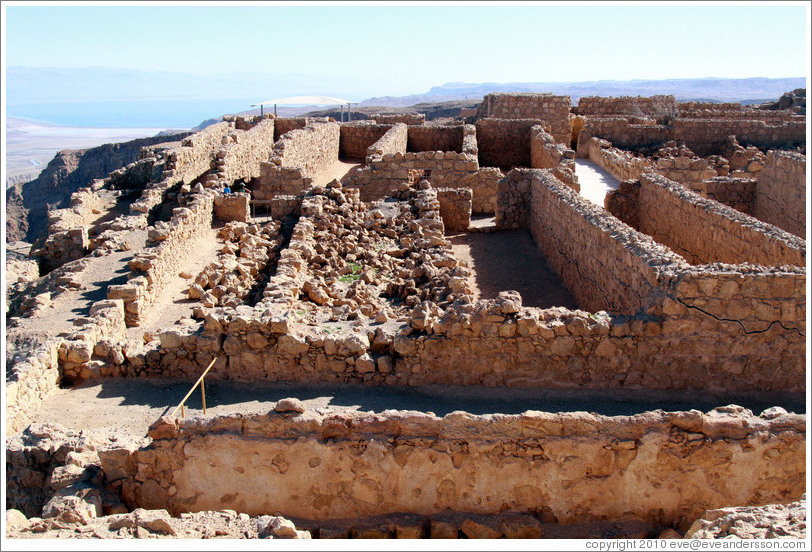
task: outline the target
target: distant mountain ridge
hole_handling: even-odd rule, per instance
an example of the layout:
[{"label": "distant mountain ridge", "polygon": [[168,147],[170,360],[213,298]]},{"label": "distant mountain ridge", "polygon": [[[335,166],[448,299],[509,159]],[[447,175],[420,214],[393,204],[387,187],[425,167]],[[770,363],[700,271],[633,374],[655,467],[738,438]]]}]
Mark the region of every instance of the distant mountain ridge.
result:
[{"label": "distant mountain ridge", "polygon": [[497,92],[548,92],[559,95],[569,95],[575,105],[582,96],[646,96],[672,94],[679,101],[699,100],[725,102],[733,102],[777,99],[785,92],[806,86],[806,78],[767,78],[759,77],[735,79],[709,77],[693,79],[639,80],[620,81],[609,80],[574,82],[486,83],[449,83],[431,88],[428,93],[396,97],[391,96],[372,98],[362,101],[358,105],[386,105],[394,107],[406,107],[417,103],[481,99],[484,95]]}]

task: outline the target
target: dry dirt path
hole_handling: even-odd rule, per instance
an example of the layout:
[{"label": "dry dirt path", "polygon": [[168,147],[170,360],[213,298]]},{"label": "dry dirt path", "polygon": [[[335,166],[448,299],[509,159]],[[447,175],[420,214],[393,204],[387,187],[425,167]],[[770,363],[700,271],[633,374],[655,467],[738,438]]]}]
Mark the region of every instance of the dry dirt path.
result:
[{"label": "dry dirt path", "polygon": [[576,172],[581,189],[581,195],[601,207],[604,207],[604,200],[606,195],[610,190],[617,189],[619,182],[611,174],[589,159],[575,158]]},{"label": "dry dirt path", "polygon": [[317,186],[324,186],[336,178],[343,183],[359,169],[364,165],[356,162],[338,160],[315,176],[312,183]]},{"label": "dry dirt path", "polygon": [[466,261],[471,269],[469,280],[475,299],[494,299],[500,291],[515,290],[521,294],[524,306],[547,308],[555,306],[561,306],[573,309],[578,308],[570,293],[557,274],[550,266],[545,256],[533,241],[528,232],[520,230],[490,232],[470,232],[446,235],[451,245],[453,254],[456,259]]},{"label": "dry dirt path", "polygon": [[[266,413],[283,397],[298,397],[310,412],[372,411],[380,413],[388,409],[432,412],[439,416],[460,410],[475,414],[501,413],[518,414],[528,410],[556,412],[584,411],[607,415],[629,415],[653,410],[680,411],[694,408],[704,411],[733,403],[752,409],[757,414],[766,408],[778,405],[795,412],[805,412],[804,394],[766,393],[739,395],[721,395],[700,391],[681,392],[625,390],[483,388],[456,386],[427,386],[403,388],[325,384],[244,383],[206,381],[207,416],[241,413]],[[53,422],[75,429],[143,436],[150,425],[162,415],[170,413],[191,387],[191,383],[179,380],[110,378],[101,382],[89,382],[71,389],[59,389],[44,402],[36,418],[38,422]],[[196,390],[189,399],[187,416],[202,416],[200,392]]]},{"label": "dry dirt path", "polygon": [[[217,252],[222,248],[223,243],[217,236],[218,228],[210,228],[198,235],[196,241],[189,246],[189,253],[185,259],[177,265],[177,270],[172,279],[158,297],[140,326],[127,329],[127,339],[139,339],[145,332],[153,331],[170,326],[182,318],[189,318],[195,306],[200,306],[199,302],[188,299],[187,290],[194,279],[204,267],[217,258]],[[185,279],[180,276],[181,271],[190,274],[192,279]]]},{"label": "dry dirt path", "polygon": [[57,335],[74,329],[74,319],[89,315],[89,309],[93,302],[107,299],[107,289],[109,285],[126,283],[129,270],[128,263],[139,250],[143,249],[147,234],[147,230],[135,230],[126,237],[132,248],[128,251],[121,251],[98,257],[89,256],[84,258],[87,263],[84,269],[73,276],[73,280],[80,285],[80,289],[64,291],[54,294],[52,304],[33,316],[19,319],[17,325],[7,328],[7,338],[12,339],[19,336],[25,338],[44,341]]}]

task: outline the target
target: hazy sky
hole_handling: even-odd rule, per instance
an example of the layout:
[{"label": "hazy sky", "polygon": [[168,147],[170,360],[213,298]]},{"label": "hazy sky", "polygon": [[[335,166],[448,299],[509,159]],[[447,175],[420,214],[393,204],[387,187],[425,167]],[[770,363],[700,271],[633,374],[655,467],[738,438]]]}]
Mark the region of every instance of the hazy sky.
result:
[{"label": "hazy sky", "polygon": [[342,74],[357,80],[372,95],[423,93],[432,86],[452,82],[569,81],[721,77],[805,77],[810,63],[807,42],[808,6],[805,2],[708,5],[527,5],[408,5],[395,7],[378,5],[244,5],[240,6],[156,5],[33,6],[4,2],[6,66],[51,67],[101,67],[205,73],[243,71],[277,73],[302,73],[330,77]]}]

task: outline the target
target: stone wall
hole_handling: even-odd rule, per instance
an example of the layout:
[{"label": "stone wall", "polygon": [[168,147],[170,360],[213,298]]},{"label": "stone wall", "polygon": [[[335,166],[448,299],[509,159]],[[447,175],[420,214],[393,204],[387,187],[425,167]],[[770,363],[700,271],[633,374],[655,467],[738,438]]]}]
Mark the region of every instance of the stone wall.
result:
[{"label": "stone wall", "polygon": [[531,128],[542,123],[537,119],[478,119],[475,124],[480,167],[496,167],[506,172],[517,167],[531,167],[532,163],[531,148]]},{"label": "stone wall", "polygon": [[472,208],[472,200],[473,194],[471,190],[467,188],[437,188],[437,194],[440,205],[440,213],[446,231],[467,231],[470,224]]},{"label": "stone wall", "polygon": [[244,178],[254,178],[260,176],[260,162],[266,161],[274,150],[274,139],[275,119],[267,118],[246,130],[235,130],[223,138],[223,145],[218,149],[214,151],[210,177],[214,180],[224,180],[230,182]]},{"label": "stone wall", "polygon": [[247,222],[250,217],[250,196],[246,193],[229,193],[231,194],[219,195],[214,198],[214,217],[223,222],[236,221]]},{"label": "stone wall", "polygon": [[359,170],[345,186],[360,189],[361,201],[373,201],[389,195],[400,184],[409,180],[411,172],[419,172],[436,187],[463,187],[466,178],[478,172],[479,168],[476,157],[470,154],[447,151],[420,151],[422,152],[388,153],[380,157],[373,156],[367,166]]},{"label": "stone wall", "polygon": [[620,181],[631,180],[638,180],[644,171],[651,170],[651,161],[645,158],[637,157],[632,153],[615,148],[606,140],[593,137],[586,142],[587,152],[587,157]]},{"label": "stone wall", "polygon": [[633,96],[610,97],[590,96],[580,97],[577,108],[577,114],[593,117],[602,117],[615,115],[640,117],[645,116],[656,118],[669,114],[674,114],[678,108],[673,95],[656,95],[649,97]]},{"label": "stone wall", "polygon": [[777,226],[802,238],[806,237],[806,158],[803,154],[777,151],[770,151],[767,156],[767,160],[763,170],[758,175],[753,213],[756,218]]},{"label": "stone wall", "polygon": [[405,113],[401,114],[370,114],[369,118],[374,120],[378,124],[390,124],[403,123],[407,125],[421,125],[425,123],[427,117],[422,113]]},{"label": "stone wall", "polygon": [[187,256],[203,230],[211,228],[215,192],[205,191],[192,195],[185,206],[174,209],[172,219],[167,223],[161,223],[150,229],[149,239],[154,245],[149,246],[138,252],[129,263],[129,268],[136,274],[125,284],[108,286],[108,299],[120,299],[124,301],[126,326],[138,326],[149,312],[154,302],[164,289],[168,281],[177,275],[178,268]]},{"label": "stone wall", "polygon": [[463,140],[463,125],[450,126],[432,125],[428,126],[420,125],[418,126],[408,126],[407,149],[408,152],[432,152],[437,151],[461,153]]},{"label": "stone wall", "polygon": [[258,199],[268,199],[277,194],[297,194],[310,184],[314,176],[337,161],[339,157],[340,124],[328,123],[310,123],[305,128],[292,130],[288,132],[275,143],[273,154],[269,162],[260,163],[260,179],[253,187],[254,197]]},{"label": "stone wall", "polygon": [[26,358],[15,363],[11,369],[7,371],[5,391],[5,410],[6,432],[7,436],[20,432],[31,422],[39,410],[42,402],[56,390],[61,377],[59,366],[59,350],[62,342],[61,338],[49,341],[30,352]]},{"label": "stone wall", "polygon": [[681,255],[692,264],[702,264],[718,262],[737,264],[747,263],[774,266],[787,265],[801,267],[805,266],[805,241],[727,206],[705,198],[661,176],[648,173],[641,176],[640,203],[640,231],[651,236]]},{"label": "stone wall", "polygon": [[575,152],[563,144],[555,141],[553,137],[539,125],[531,127],[531,162],[532,168],[552,169],[557,178],[571,187],[576,191],[581,191],[575,171]]},{"label": "stone wall", "polygon": [[741,407],[727,406],[703,414],[698,411],[670,413],[659,411],[629,416],[606,417],[579,412],[557,414],[529,411],[519,415],[474,415],[459,411],[439,418],[430,413],[404,412],[326,414],[293,412],[183,420],[162,419],[150,429],[151,445],[137,449],[108,449],[99,451],[102,468],[129,507],[165,508],[175,515],[189,511],[230,508],[253,515],[278,513],[299,519],[322,520],[403,513],[430,515],[445,511],[496,514],[502,511],[542,513],[559,524],[634,518],[673,526],[688,525],[705,510],[733,504],[758,504],[797,499],[805,490],[805,416],[772,409],[756,416]]},{"label": "stone wall", "polygon": [[365,156],[365,163],[368,164],[378,160],[383,156],[387,154],[405,154],[407,148],[408,130],[407,125],[400,123],[396,123],[388,130],[376,141],[368,147]]},{"label": "stone wall", "polygon": [[478,119],[490,118],[503,119],[531,119],[540,121],[549,131],[558,142],[569,144],[571,140],[571,129],[569,119],[571,104],[570,96],[555,96],[551,94],[519,93],[493,93],[485,96],[479,107],[477,115]]},{"label": "stone wall", "polygon": [[700,182],[685,185],[690,189],[703,197],[717,201],[749,215],[753,215],[757,183],[756,179],[725,176],[716,176]]},{"label": "stone wall", "polygon": [[358,122],[341,124],[340,131],[340,138],[339,157],[343,159],[363,160],[366,158],[368,148],[374,144],[393,127],[391,125],[377,124],[367,121]]},{"label": "stone wall", "polygon": [[585,150],[587,141],[593,136],[608,140],[616,147],[629,150],[641,148],[653,148],[672,140],[685,145],[700,156],[705,156],[719,153],[730,135],[735,135],[741,144],[763,148],[794,148],[805,144],[805,122],[779,122],[773,123],[757,120],[721,119],[676,119],[669,125],[645,124],[633,124],[628,119],[620,117],[608,117],[606,118],[590,118],[579,135],[578,144],[578,156],[586,156]]},{"label": "stone wall", "polygon": [[285,118],[279,117],[275,119],[275,127],[274,140],[278,140],[287,133],[294,130],[303,129],[310,124],[322,122],[334,122],[334,119],[327,117],[297,117]]}]

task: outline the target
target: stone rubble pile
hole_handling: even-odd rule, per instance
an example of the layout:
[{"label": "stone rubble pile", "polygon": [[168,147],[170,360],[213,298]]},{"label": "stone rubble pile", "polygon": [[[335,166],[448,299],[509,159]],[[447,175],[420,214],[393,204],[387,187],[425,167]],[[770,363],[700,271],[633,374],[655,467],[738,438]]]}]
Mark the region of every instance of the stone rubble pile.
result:
[{"label": "stone rubble pile", "polygon": [[280,233],[280,222],[272,221],[263,225],[238,222],[230,222],[220,230],[218,236],[224,244],[216,260],[212,262],[196,276],[188,291],[189,298],[199,300],[202,306],[211,308],[216,306],[233,307],[243,304],[266,269],[275,264],[283,244],[283,237]]}]

